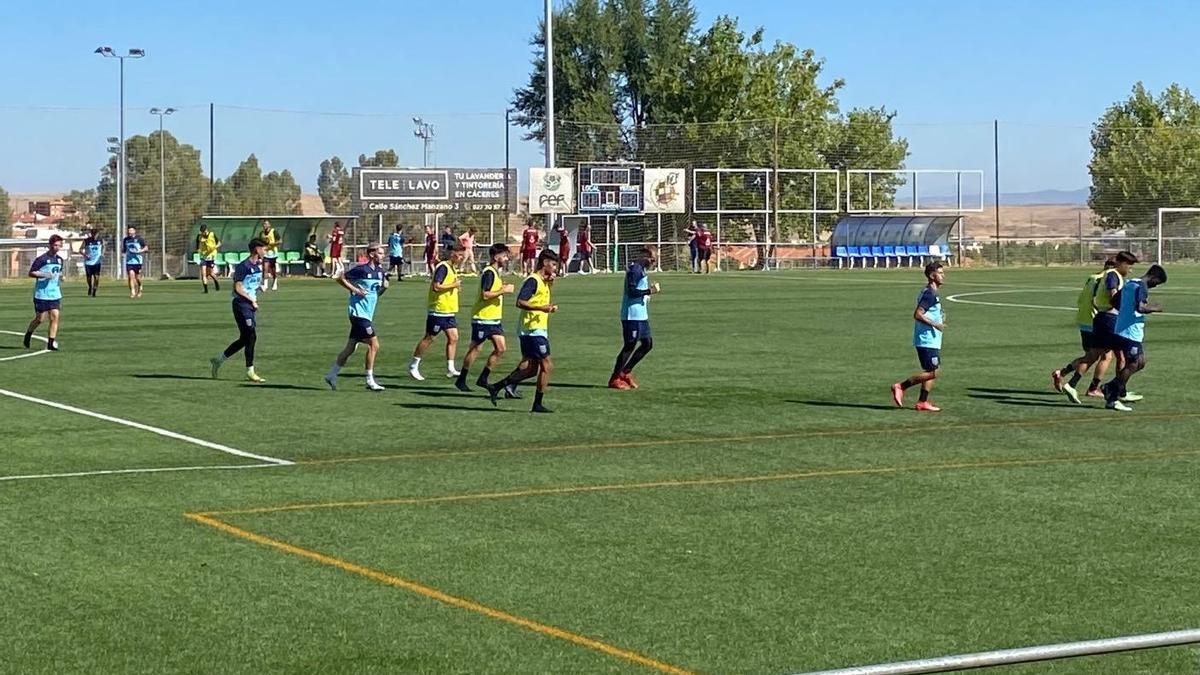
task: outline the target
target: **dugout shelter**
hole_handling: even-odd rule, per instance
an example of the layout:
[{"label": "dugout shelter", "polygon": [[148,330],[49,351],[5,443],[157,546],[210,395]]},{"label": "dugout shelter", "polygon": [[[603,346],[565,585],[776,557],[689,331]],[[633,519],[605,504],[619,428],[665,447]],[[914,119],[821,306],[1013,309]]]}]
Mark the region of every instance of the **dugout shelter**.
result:
[{"label": "dugout shelter", "polygon": [[214,232],[221,242],[221,248],[217,258],[220,265],[233,265],[249,256],[247,248],[250,241],[261,232],[263,221],[270,221],[279,236],[279,266],[284,270],[293,265],[303,265],[303,253],[305,242],[314,233],[322,249],[326,249],[326,237],[332,230],[335,223],[340,223],[347,234],[347,249],[350,249],[350,234],[357,220],[357,216],[203,216],[194,222],[189,233],[187,262],[199,266],[199,255],[192,249],[201,225],[207,225],[209,231]]},{"label": "dugout shelter", "polygon": [[951,259],[953,254],[950,244],[950,234],[957,226],[964,216],[871,216],[850,215],[841,218],[835,226],[830,243],[839,267],[892,266],[893,260],[896,266],[922,264],[928,259]]}]

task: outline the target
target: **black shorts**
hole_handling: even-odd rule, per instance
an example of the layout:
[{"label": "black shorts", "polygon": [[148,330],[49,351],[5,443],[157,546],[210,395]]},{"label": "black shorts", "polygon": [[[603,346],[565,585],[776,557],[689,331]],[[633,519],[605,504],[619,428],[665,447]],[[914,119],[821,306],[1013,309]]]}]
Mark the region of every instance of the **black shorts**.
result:
[{"label": "black shorts", "polygon": [[472,321],[471,326],[471,344],[476,345],[480,344],[496,336],[504,336],[504,331],[502,325],[498,323],[494,324]]},{"label": "black shorts", "polygon": [[1100,348],[1093,330],[1089,329],[1085,330],[1081,328],[1080,330],[1081,346],[1085,352]]},{"label": "black shorts", "polygon": [[200,263],[202,267],[207,268],[211,270],[215,267],[215,259],[203,259]]},{"label": "black shorts", "polygon": [[143,264],[126,264],[126,269],[127,273],[132,272],[140,274],[142,272]]},{"label": "black shorts", "polygon": [[232,304],[232,310],[234,318],[239,331],[256,329],[256,311],[249,303],[239,300],[234,300]]},{"label": "black shorts", "polygon": [[938,370],[941,364],[940,357],[940,349],[921,347],[916,347],[916,349],[921,369],[926,372],[932,372]]},{"label": "black shorts", "polygon": [[1093,320],[1093,333],[1094,347],[1112,350],[1120,349],[1121,344],[1116,338],[1116,329],[1117,315],[1104,312],[1096,315]]},{"label": "black shorts", "polygon": [[1127,362],[1133,362],[1145,357],[1145,353],[1144,344],[1118,335],[1115,335],[1115,341],[1119,347]]},{"label": "black shorts", "polygon": [[648,339],[652,337],[650,323],[646,320],[621,320],[623,339],[626,344],[632,343],[642,339]]},{"label": "black shorts", "polygon": [[60,309],[61,300],[50,300],[36,299],[33,300],[34,309],[36,313],[41,313]]},{"label": "black shorts", "polygon": [[102,265],[99,263],[92,265],[85,265],[85,271],[86,275],[91,276],[99,276],[101,272]]},{"label": "black shorts", "polygon": [[712,249],[698,249],[698,259],[701,261],[706,261],[710,260],[712,253]]},{"label": "black shorts", "polygon": [[353,316],[349,318],[351,326],[349,335],[349,339],[362,342],[366,342],[377,337],[372,320]]},{"label": "black shorts", "polygon": [[450,329],[457,329],[456,317],[452,316],[438,316],[430,314],[427,317],[425,332],[426,336],[435,336]]},{"label": "black shorts", "polygon": [[519,338],[522,356],[527,359],[538,361],[545,359],[551,355],[549,342],[547,337],[534,335],[521,335]]},{"label": "black shorts", "polygon": [[389,256],[390,266],[394,267],[402,265],[404,261],[403,257]]},{"label": "black shorts", "polygon": [[269,266],[272,270],[276,269],[278,257],[263,257],[263,264],[265,268]]}]

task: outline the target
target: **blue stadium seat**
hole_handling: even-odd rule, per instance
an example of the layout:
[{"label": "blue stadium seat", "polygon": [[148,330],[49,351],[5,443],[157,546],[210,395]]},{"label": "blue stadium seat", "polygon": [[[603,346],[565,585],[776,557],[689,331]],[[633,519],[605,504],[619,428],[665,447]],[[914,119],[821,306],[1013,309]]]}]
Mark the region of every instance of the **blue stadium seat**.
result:
[{"label": "blue stadium seat", "polygon": [[873,260],[873,265],[878,266],[879,259],[884,257],[884,250],[882,246],[870,246],[870,254]]},{"label": "blue stadium seat", "polygon": [[908,259],[908,265],[912,266],[914,259],[920,256],[919,247],[915,245],[907,245],[903,247],[905,250],[905,254]]},{"label": "blue stadium seat", "polygon": [[885,260],[885,266],[890,268],[891,257],[897,257],[897,264],[899,267],[899,257],[897,256],[896,247],[892,245],[885,245],[883,248],[883,253]]},{"label": "blue stadium seat", "polygon": [[838,264],[839,268],[843,265],[844,259],[848,258],[849,254],[846,246],[836,246],[834,252],[835,257],[838,259]]}]

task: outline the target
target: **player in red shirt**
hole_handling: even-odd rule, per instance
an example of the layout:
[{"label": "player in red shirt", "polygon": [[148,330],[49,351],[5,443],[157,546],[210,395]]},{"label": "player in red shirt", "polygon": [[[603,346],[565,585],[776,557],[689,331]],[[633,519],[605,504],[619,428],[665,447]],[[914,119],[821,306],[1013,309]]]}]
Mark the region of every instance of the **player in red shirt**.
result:
[{"label": "player in red shirt", "polygon": [[711,272],[712,265],[713,245],[713,239],[711,231],[701,225],[697,225],[696,239],[700,266],[702,267],[705,274]]},{"label": "player in red shirt", "polygon": [[333,229],[327,238],[329,245],[329,253],[333,269],[331,277],[336,278],[340,278],[344,272],[344,265],[342,260],[344,239],[344,232],[339,221],[334,223]]},{"label": "player in red shirt", "polygon": [[555,233],[560,237],[558,253],[560,260],[559,276],[566,276],[568,272],[571,248],[568,231],[563,223],[559,221],[554,228]]},{"label": "player in red shirt", "polygon": [[538,253],[538,245],[540,240],[541,234],[532,221],[530,221],[522,234],[521,252],[523,273],[527,275],[533,274],[535,270],[535,263]]},{"label": "player in red shirt", "polygon": [[[594,270],[592,262],[592,255],[594,250],[594,246],[591,240],[591,234],[590,223],[584,222],[580,227],[577,234],[577,248],[579,260],[579,272],[585,274],[590,273]],[[586,273],[583,267],[587,266]]]},{"label": "player in red shirt", "polygon": [[428,271],[432,275],[437,262],[437,243],[435,227],[427,225],[425,229],[424,252],[424,256]]}]

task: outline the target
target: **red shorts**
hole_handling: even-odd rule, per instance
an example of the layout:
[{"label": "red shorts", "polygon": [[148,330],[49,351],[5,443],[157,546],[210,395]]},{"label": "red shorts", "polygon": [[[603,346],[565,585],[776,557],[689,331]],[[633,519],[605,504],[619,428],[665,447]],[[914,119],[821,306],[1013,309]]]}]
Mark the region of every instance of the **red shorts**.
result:
[{"label": "red shorts", "polygon": [[521,252],[522,258],[524,260],[534,260],[537,256],[537,248],[523,248]]},{"label": "red shorts", "polygon": [[560,259],[564,262],[570,257],[570,246],[565,246],[559,248],[559,255]]},{"label": "red shorts", "polygon": [[331,245],[330,251],[330,255],[331,259],[340,259],[342,256],[342,245]]}]

